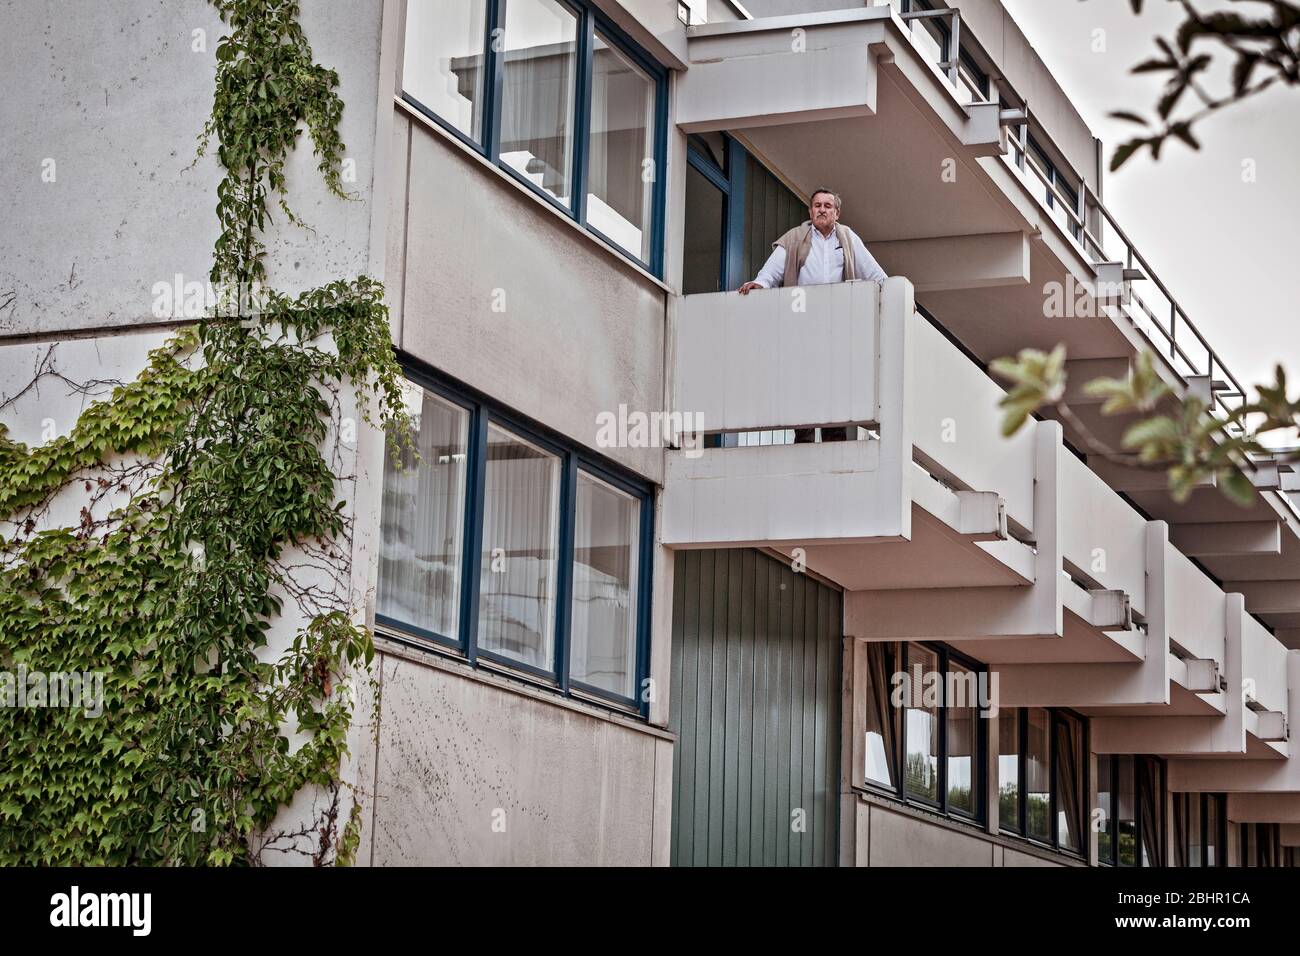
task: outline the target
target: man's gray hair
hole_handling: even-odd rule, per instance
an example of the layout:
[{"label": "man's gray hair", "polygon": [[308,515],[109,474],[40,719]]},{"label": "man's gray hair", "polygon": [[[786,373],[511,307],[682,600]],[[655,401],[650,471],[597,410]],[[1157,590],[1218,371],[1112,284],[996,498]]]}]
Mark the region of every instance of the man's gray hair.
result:
[{"label": "man's gray hair", "polygon": [[841,197],[833,190],[828,188],[821,187],[814,189],[810,196],[810,205],[818,194],[828,194],[833,197],[837,210],[841,209],[842,203]]}]

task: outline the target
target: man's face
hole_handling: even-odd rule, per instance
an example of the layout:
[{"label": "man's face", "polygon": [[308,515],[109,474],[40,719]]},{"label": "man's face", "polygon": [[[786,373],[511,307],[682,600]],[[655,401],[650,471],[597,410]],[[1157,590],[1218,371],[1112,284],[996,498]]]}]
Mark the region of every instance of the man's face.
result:
[{"label": "man's face", "polygon": [[839,212],[834,196],[828,193],[818,193],[812,197],[810,208],[810,218],[815,227],[824,232],[834,226],[838,221]]}]

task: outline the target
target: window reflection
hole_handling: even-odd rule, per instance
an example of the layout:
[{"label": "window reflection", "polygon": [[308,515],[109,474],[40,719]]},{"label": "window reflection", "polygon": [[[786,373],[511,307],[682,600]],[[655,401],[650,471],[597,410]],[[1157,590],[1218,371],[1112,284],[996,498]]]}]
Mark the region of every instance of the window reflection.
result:
[{"label": "window reflection", "polygon": [[1002,829],[1020,831],[1020,717],[1020,708],[1002,708],[998,715],[999,748],[998,753],[999,813],[999,824]]},{"label": "window reflection", "polygon": [[502,51],[504,60],[501,101],[500,160],[567,207],[571,202],[577,51],[577,16],[555,0],[511,0],[506,6]]},{"label": "window reflection", "polygon": [[938,674],[938,655],[932,651],[909,646],[908,654],[911,694],[906,712],[906,758],[905,769],[907,795],[931,802],[938,802],[939,709],[937,705],[925,706],[924,693],[926,675]]},{"label": "window reflection", "polygon": [[476,142],[482,142],[483,92],[485,69],[486,0],[413,0],[408,4],[402,84],[404,92]]},{"label": "window reflection", "polygon": [[658,173],[654,166],[656,81],[596,32],[592,68],[587,215],[588,224],[626,250],[649,262],[651,250],[651,219],[655,181]]},{"label": "window reflection", "polygon": [[1051,718],[1047,709],[1033,708],[1028,711],[1026,761],[1026,832],[1028,836],[1046,842],[1051,840],[1050,806],[1051,802],[1051,740],[1050,736]]}]

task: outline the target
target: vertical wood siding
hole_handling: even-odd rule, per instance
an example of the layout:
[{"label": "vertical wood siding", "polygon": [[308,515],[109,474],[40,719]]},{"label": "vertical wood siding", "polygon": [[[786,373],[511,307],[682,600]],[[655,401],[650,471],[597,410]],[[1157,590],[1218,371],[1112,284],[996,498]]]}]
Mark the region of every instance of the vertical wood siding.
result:
[{"label": "vertical wood siding", "polygon": [[[683,866],[822,866],[836,863],[841,621],[841,594],[752,549],[678,551],[674,573],[671,727],[678,735],[674,756],[672,864]],[[803,833],[793,829],[793,811],[803,809]]]}]

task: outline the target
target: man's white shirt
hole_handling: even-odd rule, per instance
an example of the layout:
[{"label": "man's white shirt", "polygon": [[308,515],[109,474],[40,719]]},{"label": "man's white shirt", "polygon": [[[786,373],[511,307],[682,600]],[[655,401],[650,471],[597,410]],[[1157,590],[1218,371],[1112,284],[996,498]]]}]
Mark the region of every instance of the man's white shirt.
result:
[{"label": "man's white shirt", "polygon": [[[826,238],[813,226],[811,247],[807,258],[800,270],[798,284],[802,286],[835,283],[843,280],[844,254],[835,229]],[[852,243],[857,278],[882,282],[887,276],[856,233],[846,227]],[[777,246],[754,281],[764,288],[773,288],[781,285],[785,275],[786,252],[783,247]]]}]

